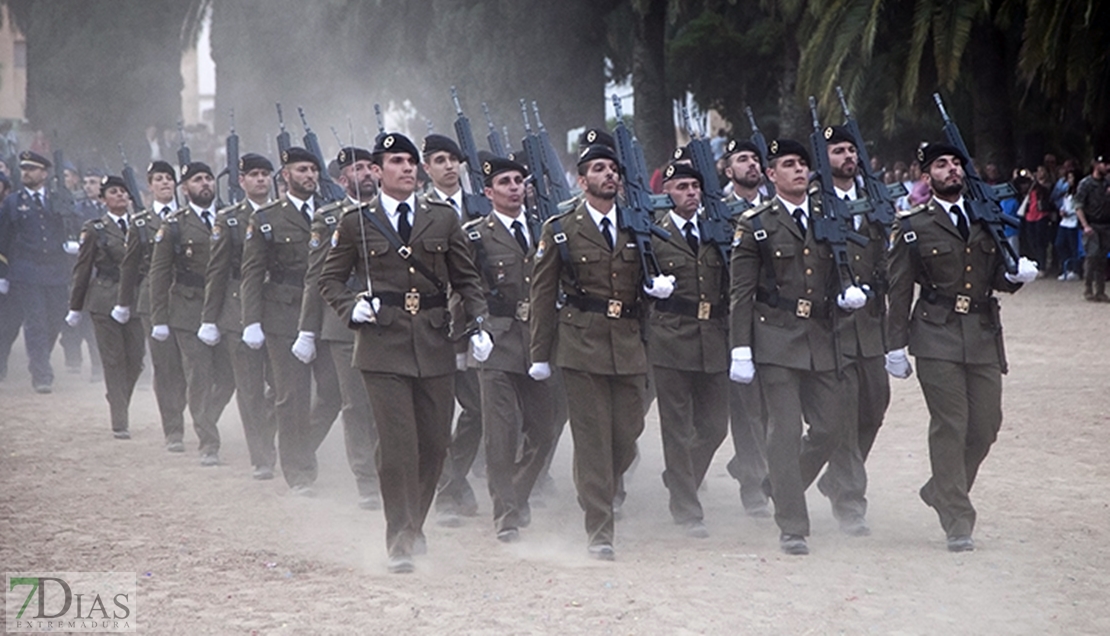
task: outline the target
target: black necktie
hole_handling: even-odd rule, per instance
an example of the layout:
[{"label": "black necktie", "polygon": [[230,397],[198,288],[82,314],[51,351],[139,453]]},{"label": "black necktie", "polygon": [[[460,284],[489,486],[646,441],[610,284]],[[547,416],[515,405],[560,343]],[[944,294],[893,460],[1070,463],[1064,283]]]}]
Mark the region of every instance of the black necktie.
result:
[{"label": "black necktie", "polygon": [[610,250],[612,250],[614,246],[614,241],[610,229],[611,223],[608,217],[602,217],[600,229],[603,236]]},{"label": "black necktie", "polygon": [[513,233],[517,242],[525,254],[527,254],[529,250],[528,242],[523,230],[523,225],[518,219],[512,223]]},{"label": "black necktie", "polygon": [[36,192],[33,196],[35,206],[39,208],[43,207],[43,200],[40,193]]},{"label": "black necktie", "polygon": [[170,215],[172,211],[170,207],[166,206],[162,208],[160,215],[163,219],[164,219]]},{"label": "black necktie", "polygon": [[124,234],[125,236],[127,233],[127,226],[128,228],[126,221],[122,218],[121,218],[117,220],[117,223]]},{"label": "black necktie", "polygon": [[312,219],[312,213],[307,202],[303,204],[300,210],[302,214],[311,225]]},{"label": "black necktie", "polygon": [[407,202],[402,202],[397,207],[398,220],[397,229],[402,241],[407,245],[411,236],[412,227],[408,217],[411,209]]},{"label": "black necktie", "polygon": [[958,231],[965,242],[968,241],[970,232],[968,222],[961,209],[958,205],[953,205],[950,209],[951,213],[956,215],[956,226]]},{"label": "black necktie", "polygon": [[211,231],[212,228],[211,215],[209,211],[205,210],[201,214],[202,219],[204,222],[208,230]]},{"label": "black necktie", "polygon": [[805,215],[801,208],[795,208],[792,215],[803,237],[805,237],[807,232],[806,225],[804,219]]},{"label": "black necktie", "polygon": [[699,243],[697,235],[695,233],[695,227],[692,221],[687,221],[684,226],[684,231],[686,240],[690,248],[695,255],[698,253]]}]

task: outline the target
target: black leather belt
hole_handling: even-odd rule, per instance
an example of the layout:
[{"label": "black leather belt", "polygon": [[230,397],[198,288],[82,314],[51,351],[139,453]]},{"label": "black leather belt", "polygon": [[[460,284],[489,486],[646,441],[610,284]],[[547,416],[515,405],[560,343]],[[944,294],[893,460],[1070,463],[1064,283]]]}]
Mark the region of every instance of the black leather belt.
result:
[{"label": "black leather belt", "polygon": [[194,272],[182,270],[176,270],[174,280],[175,284],[189,287],[204,288],[205,286],[205,277],[202,275]]},{"label": "black leather belt", "polygon": [[693,317],[699,320],[706,320],[719,318],[727,316],[728,306],[724,303],[712,304],[706,301],[696,302],[680,298],[671,298],[655,301],[654,309],[658,311]]},{"label": "black leather belt", "polygon": [[829,317],[830,304],[823,300],[818,301],[802,298],[786,298],[774,293],[769,292],[762,288],[758,288],[756,294],[756,301],[775,308],[793,312],[796,317],[806,319],[813,317]]},{"label": "black leather belt", "polygon": [[414,292],[405,293],[384,291],[375,293],[375,297],[379,299],[382,305],[387,306],[400,307],[409,313],[413,315],[422,310],[443,307],[447,307],[447,297],[445,293],[425,294]]},{"label": "black leather belt", "polygon": [[624,318],[640,318],[642,314],[642,308],[640,303],[626,303],[620,300],[599,298],[591,296],[567,295],[567,304],[575,307],[582,311],[604,314],[609,318],[617,319]]},{"label": "black leather belt", "polygon": [[526,322],[530,319],[530,300],[509,301],[502,298],[487,296],[487,303],[489,315],[497,317],[507,317]]},{"label": "black leather belt", "polygon": [[96,278],[106,280],[117,284],[120,280],[120,272],[119,268],[103,269],[98,268],[96,272]]},{"label": "black leather belt", "polygon": [[985,314],[991,312],[995,301],[995,297],[989,297],[985,300],[975,301],[970,296],[964,295],[946,296],[935,293],[925,293],[922,298],[928,303],[934,305],[951,308],[955,313],[964,314]]}]

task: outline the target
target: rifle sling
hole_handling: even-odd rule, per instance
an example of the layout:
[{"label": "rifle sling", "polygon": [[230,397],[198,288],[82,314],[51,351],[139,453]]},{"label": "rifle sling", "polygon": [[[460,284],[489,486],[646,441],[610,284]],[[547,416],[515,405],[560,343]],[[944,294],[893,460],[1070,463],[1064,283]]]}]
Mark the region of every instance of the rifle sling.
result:
[{"label": "rifle sling", "polygon": [[489,265],[488,253],[485,248],[480,232],[476,229],[468,230],[467,237],[475,247],[476,257],[476,263],[485,279],[490,291],[490,295],[495,298],[500,298],[500,291],[497,286],[497,282]]},{"label": "rifle sling", "polygon": [[405,245],[392,227],[384,222],[379,215],[375,214],[368,208],[363,208],[361,213],[387,241],[400,257],[411,265],[417,271],[432,283],[441,292],[445,292],[447,286],[422,262],[413,256],[412,248]]},{"label": "rifle sling", "polygon": [[779,288],[775,273],[773,256],[767,239],[769,238],[759,215],[757,214],[751,217],[753,232],[763,265],[761,269],[763,276],[763,281],[761,287],[767,291],[767,304],[777,306],[779,295]]}]

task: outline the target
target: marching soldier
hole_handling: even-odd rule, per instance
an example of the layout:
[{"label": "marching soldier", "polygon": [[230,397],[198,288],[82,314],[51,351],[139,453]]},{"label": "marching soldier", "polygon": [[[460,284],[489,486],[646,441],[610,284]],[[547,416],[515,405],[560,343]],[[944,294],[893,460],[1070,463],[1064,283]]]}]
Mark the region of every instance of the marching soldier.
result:
[{"label": "marching soldier", "polygon": [[[648,364],[639,321],[645,308],[640,296],[645,285],[633,237],[620,229],[616,200],[620,184],[617,155],[609,146],[594,144],[581,151],[578,162],[579,183],[584,199],[573,211],[547,221],[537,250],[531,304],[533,310],[530,376],[539,381],[550,377],[552,364],[563,369],[574,447],[574,473],[579,502],[585,512],[585,526],[592,558],[614,560],[614,504],[620,479],[636,457],[636,441],[643,429]],[[673,289],[673,280],[660,275],[651,281],[651,293],[665,299]],[[556,303],[561,288],[566,294],[566,306],[560,309]]]},{"label": "marching soldier", "polygon": [[[481,398],[477,371],[463,363],[455,375],[455,394],[461,410],[456,421],[451,443],[436,496],[437,524],[452,527],[460,525],[459,516],[477,516],[478,508],[473,490],[467,478],[482,443],[482,423]],[[477,213],[466,208],[460,177],[460,164],[466,160],[456,141],[443,135],[429,134],[423,141],[423,167],[432,182],[427,195],[429,200],[449,203],[464,224],[478,217]],[[449,306],[452,315],[459,314],[457,297],[451,296]],[[456,352],[465,358],[465,347]]]},{"label": "marching soldier", "polygon": [[[936,511],[947,538],[948,551],[959,552],[974,550],[972,535],[977,514],[968,496],[980,467],[1001,427],[1001,376],[1006,370],[998,302],[993,291],[1013,292],[1037,277],[1037,264],[1021,257],[1016,275],[1006,272],[1003,257],[988,228],[970,221],[963,193],[966,158],[958,148],[937,142],[919,150],[918,158],[934,195],[929,202],[899,214],[891,237],[887,370],[894,377],[907,378],[912,372],[906,349],[916,357],[919,381],[930,413],[929,445],[932,476],[920,490],[920,498]],[[920,290],[914,303],[915,283]]]},{"label": "marching soldier", "polygon": [[[85,169],[83,180],[78,181],[78,176],[72,165],[67,160],[65,172],[67,186],[72,181],[78,186],[71,190],[74,198],[73,210],[76,223],[73,231],[75,239],[87,221],[100,219],[107,210],[100,195],[102,179],[107,175],[97,169]],[[72,373],[80,373],[82,365],[82,343],[88,344],[92,382],[100,380],[102,373],[102,364],[95,338],[93,320],[88,320],[87,312],[75,327],[65,326],[60,333],[59,342],[64,352],[67,370]],[[76,266],[77,254],[73,253],[72,263]]]},{"label": "marching soldier", "polygon": [[492,203],[493,211],[489,218],[475,220],[465,226],[472,253],[482,274],[489,313],[488,329],[497,344],[489,359],[477,365],[481,393],[488,485],[492,501],[495,530],[499,541],[514,542],[519,539],[519,529],[530,524],[529,498],[554,440],[554,400],[551,382],[538,382],[528,376],[530,334],[528,328],[531,310],[529,300],[535,243],[522,212],[527,171],[523,165],[509,159],[491,158],[483,162],[485,193]]},{"label": "marching soldier", "polygon": [[[889,378],[884,368],[884,325],[887,260],[887,231],[880,223],[869,220],[863,215],[854,215],[854,230],[868,239],[865,247],[849,241],[848,250],[852,269],[858,284],[876,294],[875,301],[838,319],[837,330],[841,352],[852,361],[846,367],[848,408],[846,436],[829,459],[828,468],[816,485],[830,500],[841,530],[852,536],[865,536],[871,533],[865,518],[867,503],[865,496],[867,480],[864,464],[872,447],[890,401]],[[832,126],[825,129],[829,161],[835,193],[840,199],[855,200],[863,194],[857,184],[858,155],[853,136],[842,126]]]},{"label": "marching soldier", "polygon": [[[334,365],[327,350],[323,350],[306,366],[293,353],[294,344],[299,342],[298,324],[305,276],[308,264],[311,221],[314,211],[323,204],[315,195],[320,169],[315,156],[304,148],[292,147],[282,153],[282,175],[288,186],[286,194],[274,202],[254,212],[250,217],[243,250],[241,284],[243,343],[256,351],[265,345],[274,377],[275,409],[278,431],[278,453],[284,478],[295,496],[313,496],[318,467],[315,453],[339,413],[341,402]],[[312,401],[312,381],[315,376],[317,389],[316,400]]]},{"label": "marching soldier", "polygon": [[235,386],[235,395],[253,470],[252,477],[259,480],[272,480],[276,457],[274,442],[276,433],[273,396],[267,396],[266,385],[269,374],[265,351],[250,348],[242,342],[242,309],[240,301],[241,263],[246,226],[251,213],[269,204],[270,186],[273,164],[265,157],[252,152],[240,156],[239,185],[247,195],[243,202],[218,212],[211,236],[211,254],[206,268],[204,302],[198,338],[208,346],[217,346],[225,334],[230,334],[230,341],[225,344],[229,351]]},{"label": "marching soldier", "polygon": [[704,514],[697,493],[714,455],[727,433],[729,383],[728,376],[728,275],[724,258],[715,246],[700,240],[698,211],[701,205],[703,176],[689,164],[672,163],[663,172],[663,189],[676,204],[660,221],[660,226],[671,234],[669,239],[652,238],[655,253],[663,272],[675,277],[675,291],[668,299],[654,301],[651,313],[648,352],[656,388],[665,466],[663,480],[670,494],[670,509],[673,519],[692,538],[705,538],[709,534],[704,522]]},{"label": "marching soldier", "polygon": [[73,327],[78,325],[85,310],[90,315],[96,332],[96,342],[100,350],[113,434],[116,439],[130,439],[128,411],[135,384],[142,370],[145,349],[143,328],[138,322],[120,324],[110,317],[117,298],[121,264],[126,250],[126,237],[129,230],[128,210],[130,198],[123,179],[115,176],[103,177],[99,197],[106,210],[102,218],[85,222],[81,235],[81,245],[74,271],[69,313],[65,321]]},{"label": "marching soldier", "polygon": [[[323,207],[314,215],[309,242],[309,262],[306,274],[298,329],[300,334],[313,334],[302,339],[302,343],[311,342],[297,356],[305,363],[311,362],[319,348],[328,347],[335,367],[341,399],[345,447],[349,465],[355,476],[359,497],[359,507],[366,510],[377,510],[382,506],[374,457],[378,450],[378,437],[372,409],[361,375],[352,365],[355,341],[354,331],[334,311],[326,311],[318,282],[332,237],[342,216],[373,200],[376,194],[376,186],[371,169],[372,154],[363,148],[346,147],[340,150],[336,162],[339,169],[338,183],[346,190],[347,198]],[[352,275],[347,283],[355,294],[365,290],[365,282]]]},{"label": "marching soldier", "polygon": [[[832,311],[857,309],[867,300],[862,290],[854,285],[837,295],[839,282],[829,245],[816,240],[811,221],[820,214],[819,201],[807,194],[809,158],[807,150],[797,141],[781,139],[771,143],[767,175],[778,193],[775,198],[743,214],[733,241],[731,272],[731,380],[749,384],[759,371],[768,415],[767,445],[770,482],[782,551],[794,555],[808,554],[809,521],[804,492],[844,436],[847,407],[844,382],[838,372]],[[803,442],[803,420],[810,426]]]},{"label": "marching soldier", "polygon": [[[455,349],[448,332],[452,320],[447,309],[447,291],[459,294],[469,325],[482,325],[487,311],[479,278],[456,212],[447,204],[426,200],[415,195],[419,153],[412,141],[397,132],[380,136],[374,147],[372,170],[381,187],[378,198],[355,213],[345,214],[332,237],[332,245],[319,280],[322,296],[352,328],[357,328],[354,363],[361,371],[373,409],[379,436],[378,471],[387,526],[386,533],[390,572],[412,572],[412,556],[427,551],[422,527],[432,502],[450,441]],[[494,346],[487,333],[479,331],[470,337],[476,359],[485,360]],[[367,283],[368,291],[358,295],[347,285],[352,272]]]},{"label": "marching soldier", "polygon": [[71,266],[65,250],[67,241],[66,220],[61,210],[55,209],[54,197],[47,196],[47,181],[52,162],[32,151],[23,151],[19,156],[22,187],[5,198],[0,209],[0,254],[6,258],[0,261],[0,294],[10,294],[11,304],[22,310],[24,341],[28,356],[32,385],[36,393],[51,393],[54,377],[50,358],[63,323]]},{"label": "marching soldier", "polygon": [[[740,483],[741,503],[746,513],[757,518],[770,518],[771,512],[762,485],[768,474],[766,446],[767,415],[760,386],[760,378],[756,376],[750,384],[730,382],[730,430],[735,454],[727,464],[727,472]],[[732,186],[731,191],[726,197],[726,201],[743,201],[753,208],[766,202],[760,187],[763,182],[763,167],[759,150],[752,141],[732,139],[727,143],[724,158],[726,175]]]},{"label": "marching soldier", "polygon": [[205,273],[209,259],[213,224],[215,220],[215,179],[210,168],[202,162],[193,162],[182,168],[182,180],[189,204],[166,219],[155,235],[150,267],[151,337],[160,342],[173,338],[181,352],[186,379],[188,406],[199,441],[202,466],[217,466],[220,443],[218,421],[235,388],[229,352],[226,345],[207,346],[197,338],[204,301]]},{"label": "marching soldier", "polygon": [[132,218],[127,238],[126,250],[122,263],[117,305],[112,309],[111,317],[121,324],[127,324],[131,319],[131,308],[135,307],[147,338],[153,369],[153,388],[160,413],[167,452],[184,452],[184,413],[187,403],[185,372],[180,351],[175,338],[168,338],[160,341],[152,337],[150,290],[148,276],[157,233],[163,223],[178,209],[175,197],[176,175],[173,167],[167,162],[159,160],[152,162],[147,171],[147,179],[153,200],[151,208]]}]

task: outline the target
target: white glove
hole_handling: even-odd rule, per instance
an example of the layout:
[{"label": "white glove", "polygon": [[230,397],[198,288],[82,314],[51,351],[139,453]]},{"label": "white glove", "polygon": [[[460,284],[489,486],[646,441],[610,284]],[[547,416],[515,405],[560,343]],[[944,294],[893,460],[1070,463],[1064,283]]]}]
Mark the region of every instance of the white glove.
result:
[{"label": "white glove", "polygon": [[76,241],[65,241],[63,244],[63,249],[67,254],[72,255],[77,255],[80,248],[80,244]]},{"label": "white glove", "polygon": [[246,326],[242,332],[241,341],[253,350],[257,350],[261,348],[266,340],[260,324],[256,322]]},{"label": "white glove", "polygon": [[545,362],[537,362],[531,364],[528,373],[533,380],[542,381],[551,377],[551,369],[549,363]]},{"label": "white glove", "polygon": [[1025,257],[1021,257],[1018,263],[1018,270],[1016,274],[1010,274],[1008,271],[1005,275],[1006,280],[1012,283],[1028,283],[1036,280],[1038,272],[1038,264]]},{"label": "white glove", "polygon": [[754,380],[755,372],[755,368],[752,358],[751,347],[737,347],[732,349],[729,376],[731,381],[743,384],[749,384]]},{"label": "white glove", "polygon": [[866,293],[858,286],[852,285],[841,292],[837,299],[837,303],[840,308],[850,312],[861,308],[866,304],[867,298]]},{"label": "white glove", "polygon": [[465,371],[468,367],[468,353],[456,353],[456,369],[459,371]]},{"label": "white glove", "polygon": [[9,292],[10,286],[9,281],[5,278],[0,278],[0,293],[5,295]]},{"label": "white glove", "polygon": [[673,293],[674,289],[675,277],[672,275],[661,276],[652,277],[652,287],[644,286],[644,291],[649,295],[658,299],[666,299]]},{"label": "white glove", "polygon": [[365,297],[360,297],[352,311],[351,321],[357,323],[372,323],[376,322],[376,315],[381,305],[380,299],[375,297],[368,301]]},{"label": "white glove", "polygon": [[126,324],[130,318],[130,311],[129,307],[116,305],[113,308],[111,312],[111,316],[118,324]]},{"label": "white glove", "polygon": [[154,325],[152,329],[151,336],[154,340],[161,342],[166,341],[170,335],[170,328],[166,325]]},{"label": "white glove", "polygon": [[475,359],[479,362],[485,362],[489,357],[493,349],[494,344],[488,333],[484,331],[479,331],[472,335],[470,339],[472,353]]},{"label": "white glove", "polygon": [[296,358],[306,365],[310,363],[316,358],[316,347],[314,341],[316,335],[312,332],[301,331],[292,346],[291,351]]},{"label": "white glove", "polygon": [[903,348],[886,353],[885,358],[885,370],[892,376],[899,379],[904,379],[908,378],[912,375],[913,370],[907,356],[906,349]]},{"label": "white glove", "polygon": [[205,344],[209,346],[214,346],[220,342],[221,335],[216,324],[212,323],[202,323],[197,332],[197,337]]},{"label": "white glove", "polygon": [[75,327],[79,324],[81,320],[81,316],[80,312],[69,310],[65,318],[65,323],[71,327]]}]

